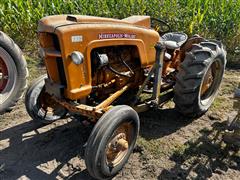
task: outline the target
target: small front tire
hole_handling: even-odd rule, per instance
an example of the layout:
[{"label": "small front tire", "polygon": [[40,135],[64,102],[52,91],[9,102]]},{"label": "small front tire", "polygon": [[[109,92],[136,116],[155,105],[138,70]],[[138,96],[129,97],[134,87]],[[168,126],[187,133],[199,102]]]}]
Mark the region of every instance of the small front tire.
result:
[{"label": "small front tire", "polygon": [[139,130],[140,124],[138,114],[131,107],[124,105],[116,106],[111,109],[107,112],[99,119],[92,132],[87,142],[87,146],[85,150],[85,160],[88,171],[91,176],[97,179],[109,179],[116,175],[123,167],[127,163],[128,159],[134,148]]}]

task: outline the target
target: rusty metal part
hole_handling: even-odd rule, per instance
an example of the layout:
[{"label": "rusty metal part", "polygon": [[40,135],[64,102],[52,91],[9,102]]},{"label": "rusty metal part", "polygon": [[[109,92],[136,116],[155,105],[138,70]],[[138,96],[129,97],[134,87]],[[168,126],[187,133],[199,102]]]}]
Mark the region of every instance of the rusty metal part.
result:
[{"label": "rusty metal part", "polygon": [[56,113],[61,113],[61,112],[64,108],[58,103],[53,99],[52,99],[50,95],[44,91],[42,91],[39,96],[39,99],[41,110],[44,110],[45,116],[50,115],[50,116],[55,114]]},{"label": "rusty metal part", "polygon": [[121,89],[117,91],[104,101],[98,105],[96,106],[96,110],[107,108],[111,103],[112,105],[113,100],[114,101],[123,93],[130,87],[130,84],[125,85],[122,89]]},{"label": "rusty metal part", "polygon": [[116,79],[112,79],[111,81],[107,83],[103,83],[96,86],[93,86],[92,89],[100,89],[108,87],[116,82]]},{"label": "rusty metal part", "polygon": [[212,92],[209,92],[214,83],[217,78],[218,78],[217,76],[219,68],[219,66],[217,62],[215,62],[217,61],[213,62],[209,68],[204,76],[204,78],[200,89],[200,93],[201,97],[205,96],[207,94]]},{"label": "rusty metal part", "polygon": [[192,45],[194,44],[198,44],[206,40],[202,37],[200,36],[194,36],[190,38],[189,38],[185,44],[181,47],[180,51],[185,53],[190,51],[192,49]]},{"label": "rusty metal part", "polygon": [[212,67],[210,67],[207,72],[205,76],[204,77],[203,83],[201,87],[201,96],[204,95],[211,86],[213,82],[214,77],[213,76],[212,71]]},{"label": "rusty metal part", "polygon": [[[95,91],[95,95],[97,99],[103,99],[107,98],[110,94],[115,92],[120,89],[128,83],[131,82],[131,87],[138,87],[139,84],[141,84],[142,80],[141,78],[143,74],[143,70],[141,70],[139,55],[137,48],[133,46],[127,45],[122,46],[118,46],[102,47],[94,49],[92,53],[93,62],[92,69],[92,85],[94,89],[98,87],[105,87],[103,88],[99,88]],[[98,62],[95,58],[94,54],[106,54],[108,58],[108,65],[99,68]],[[110,70],[109,66],[118,72]],[[114,84],[110,82],[114,79]],[[125,74],[123,76],[119,74]]]},{"label": "rusty metal part", "polygon": [[73,105],[68,102],[67,102],[64,100],[57,99],[56,97],[52,96],[51,98],[55,100],[58,103],[67,109],[71,112],[76,113],[80,113],[81,115],[89,117],[94,119],[99,118],[102,116],[103,112],[100,110],[96,110],[95,107],[90,106],[82,104],[75,106],[77,105]]},{"label": "rusty metal part", "polygon": [[[139,113],[147,111],[153,106],[152,103],[152,101],[148,101],[141,104],[137,104],[139,105],[133,106],[133,108],[134,110]],[[173,90],[170,91],[165,94],[161,95],[159,99],[160,99],[159,103],[159,107],[164,105],[166,103],[171,99],[172,99],[174,95]]]},{"label": "rusty metal part", "polygon": [[57,103],[69,110],[70,112],[79,113],[82,115],[86,116],[93,119],[94,121],[102,116],[104,112],[108,111],[112,106],[110,106],[112,103],[114,101],[124,92],[128,89],[129,85],[129,84],[125,86],[124,87],[113,94],[108,98],[97,106],[95,107],[90,106],[82,104],[78,105],[74,105],[64,100],[58,99],[57,97],[53,96],[52,96],[48,99],[51,99],[55,101]]},{"label": "rusty metal part", "polygon": [[170,61],[164,61],[163,67],[163,71],[162,75],[164,76],[168,75],[172,68],[175,69],[179,70],[179,66],[184,59],[185,57],[186,52],[189,52],[192,48],[193,44],[197,44],[205,40],[203,38],[199,36],[195,36],[187,40],[187,42],[179,49],[173,50],[175,51],[168,50],[172,57]]},{"label": "rusty metal part", "polygon": [[132,130],[132,125],[129,123],[124,123],[120,125],[114,132],[106,147],[105,151],[106,155],[106,161],[108,165],[109,166],[113,167],[117,166],[121,162],[128,152],[129,147],[131,143],[130,140],[130,138]]},{"label": "rusty metal part", "polygon": [[57,97],[53,96],[49,97],[52,99],[56,102],[64,107],[70,111],[70,112],[79,113],[82,115],[95,119],[97,119],[101,117],[103,113],[110,109],[111,107],[112,102],[116,100],[119,96],[127,90],[129,86],[129,84],[125,86],[124,87],[113,94],[108,98],[97,106],[95,107],[90,106],[82,104],[78,105],[74,105],[64,100],[58,99]]},{"label": "rusty metal part", "polygon": [[197,36],[195,36],[191,38],[187,40],[187,41],[180,49],[180,51],[175,51],[175,54],[173,58],[173,62],[170,67],[173,68],[178,69],[180,64],[184,59],[187,52],[188,52],[193,48],[191,47],[195,44],[198,44],[204,41],[205,39],[203,37]]},{"label": "rusty metal part", "polygon": [[[137,75],[140,68],[140,63],[138,49],[133,46],[126,45],[122,46],[118,46],[104,47],[93,49],[93,50],[92,54],[101,54],[103,53],[107,55],[108,59],[108,65],[98,69],[98,65],[97,61],[93,55],[92,56],[93,60],[93,64],[92,65],[93,69],[92,74],[92,86],[97,86],[100,84],[107,84],[113,80],[114,79],[116,80],[115,87],[110,87],[109,85],[109,90],[108,91],[105,90],[101,92],[98,91],[99,96],[102,97],[106,95],[107,96],[110,89],[113,93],[118,89],[122,88],[127,83],[130,81],[134,84],[139,84],[139,81],[135,82],[135,79],[139,79]],[[110,67],[116,71],[114,71],[110,70],[109,67]],[[124,76],[120,75],[118,74],[124,74]]]},{"label": "rusty metal part", "polygon": [[[183,59],[183,54],[182,53],[184,52],[179,50],[181,49],[178,49],[173,52],[172,61],[169,67],[169,70],[171,68],[175,69],[179,69],[178,68],[180,64],[183,60],[182,57]],[[168,74],[168,70],[169,71],[168,69],[166,74]],[[184,58],[185,56],[185,51],[184,53]]]},{"label": "rusty metal part", "polygon": [[[163,82],[162,83],[160,91],[162,93],[167,91],[173,88],[173,87],[175,83],[174,81],[170,81],[169,83]],[[150,94],[154,93],[153,92],[152,89],[147,90],[149,89],[145,89],[144,88],[143,93]]]}]

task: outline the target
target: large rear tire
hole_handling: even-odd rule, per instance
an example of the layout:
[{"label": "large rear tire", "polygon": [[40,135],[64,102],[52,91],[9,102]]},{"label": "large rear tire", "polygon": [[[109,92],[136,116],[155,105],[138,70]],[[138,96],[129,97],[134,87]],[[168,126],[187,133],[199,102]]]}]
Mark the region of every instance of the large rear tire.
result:
[{"label": "large rear tire", "polygon": [[93,177],[97,179],[109,179],[116,175],[123,167],[127,163],[128,159],[134,148],[139,130],[140,124],[138,114],[131,107],[124,105],[120,105],[112,108],[108,111],[99,119],[92,132],[87,142],[87,146],[85,150],[85,160],[88,172]]},{"label": "large rear tire", "polygon": [[19,47],[14,43],[12,39],[2,32],[0,30],[0,114],[3,114],[4,112],[11,111],[17,102],[23,95],[25,88],[26,90],[27,84],[27,78],[28,74],[27,65],[25,60]]},{"label": "large rear tire", "polygon": [[220,84],[222,80],[225,68],[226,62],[226,52],[223,47],[221,43],[217,41],[205,41],[198,44],[194,44],[192,50],[186,54],[184,61],[180,65],[179,71],[176,77],[176,84],[174,88],[174,100],[176,109],[181,113],[188,116],[194,117],[199,116],[207,111],[216,97]]}]

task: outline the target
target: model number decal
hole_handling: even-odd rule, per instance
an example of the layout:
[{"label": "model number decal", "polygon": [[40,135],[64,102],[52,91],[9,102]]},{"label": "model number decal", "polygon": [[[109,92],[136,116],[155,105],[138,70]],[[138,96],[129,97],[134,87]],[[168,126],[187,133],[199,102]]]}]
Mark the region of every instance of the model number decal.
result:
[{"label": "model number decal", "polygon": [[82,42],[83,40],[83,36],[81,35],[74,35],[76,36],[72,36],[71,39],[72,42]]},{"label": "model number decal", "polygon": [[121,38],[134,39],[136,38],[136,34],[119,33],[102,33],[98,35],[99,37],[99,39],[116,39]]}]

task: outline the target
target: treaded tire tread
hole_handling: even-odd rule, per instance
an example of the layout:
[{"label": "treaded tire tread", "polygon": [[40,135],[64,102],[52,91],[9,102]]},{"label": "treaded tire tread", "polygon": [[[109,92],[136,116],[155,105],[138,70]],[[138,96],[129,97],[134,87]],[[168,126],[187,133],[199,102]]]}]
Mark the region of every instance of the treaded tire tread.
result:
[{"label": "treaded tire tread", "polygon": [[17,73],[17,77],[15,87],[13,87],[14,89],[7,100],[3,102],[0,107],[0,114],[11,111],[19,100],[21,99],[27,86],[27,81],[28,73],[27,64],[25,59],[20,49],[14,42],[11,38],[4,33],[0,31],[0,47],[1,47],[11,56],[14,61],[15,66],[16,64]]},{"label": "treaded tire tread", "polygon": [[[214,40],[208,41],[206,40],[198,44],[194,44],[190,52],[187,52],[184,60],[179,67],[179,71],[176,77],[176,83],[174,89],[174,97],[173,99],[175,103],[175,107],[177,111],[178,111],[184,115],[194,117],[199,116],[207,111],[211,104],[212,104],[213,100],[212,100],[206,105],[201,105],[199,98],[200,89],[202,81],[206,72],[207,72],[208,68],[216,59],[220,62],[222,74],[221,75],[221,80],[219,80],[219,84],[216,85],[216,88],[218,89],[222,79],[225,68],[226,62],[226,52],[223,46],[220,42]],[[213,99],[214,99],[217,94],[217,89],[213,94]]]}]

